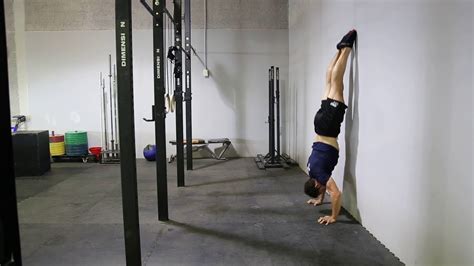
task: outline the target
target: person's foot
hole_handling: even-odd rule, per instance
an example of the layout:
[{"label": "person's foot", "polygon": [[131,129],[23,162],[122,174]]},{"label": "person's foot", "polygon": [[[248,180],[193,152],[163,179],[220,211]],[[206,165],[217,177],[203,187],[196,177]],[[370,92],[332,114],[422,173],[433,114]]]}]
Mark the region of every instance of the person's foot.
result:
[{"label": "person's foot", "polygon": [[352,48],[353,45],[357,37],[357,32],[354,28],[353,30],[349,31],[336,46],[338,50],[343,49],[341,48],[347,47]]}]

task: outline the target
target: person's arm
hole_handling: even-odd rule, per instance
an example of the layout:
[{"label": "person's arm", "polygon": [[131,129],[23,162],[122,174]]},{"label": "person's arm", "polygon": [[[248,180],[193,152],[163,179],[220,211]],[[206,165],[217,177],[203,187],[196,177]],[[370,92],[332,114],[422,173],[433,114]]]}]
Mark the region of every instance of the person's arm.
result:
[{"label": "person's arm", "polygon": [[341,207],[341,193],[337,186],[337,185],[331,177],[327,183],[327,188],[330,194],[331,200],[332,209],[332,213],[331,216],[327,216],[321,217],[317,220],[321,224],[325,224],[327,225],[336,222],[337,217],[339,214]]}]

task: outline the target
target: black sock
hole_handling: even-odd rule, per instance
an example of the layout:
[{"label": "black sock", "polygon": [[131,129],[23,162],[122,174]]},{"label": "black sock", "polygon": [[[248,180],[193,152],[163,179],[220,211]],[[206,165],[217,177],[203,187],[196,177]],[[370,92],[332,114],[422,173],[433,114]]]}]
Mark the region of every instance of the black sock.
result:
[{"label": "black sock", "polygon": [[356,30],[352,30],[348,32],[336,46],[339,50],[345,47],[349,47],[352,48],[357,36],[357,32]]}]

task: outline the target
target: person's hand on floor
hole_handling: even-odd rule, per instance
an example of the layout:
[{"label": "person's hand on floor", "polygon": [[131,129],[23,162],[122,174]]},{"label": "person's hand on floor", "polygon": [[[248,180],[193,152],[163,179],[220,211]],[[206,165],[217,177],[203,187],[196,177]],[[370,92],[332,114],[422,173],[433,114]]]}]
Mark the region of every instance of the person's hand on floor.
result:
[{"label": "person's hand on floor", "polygon": [[313,198],[309,200],[308,199],[307,204],[309,204],[315,206],[321,205],[322,204],[322,200],[321,199],[317,199]]},{"label": "person's hand on floor", "polygon": [[323,216],[325,217],[321,217],[318,219],[318,223],[327,225],[333,223],[337,222],[336,221],[336,219],[331,216]]}]

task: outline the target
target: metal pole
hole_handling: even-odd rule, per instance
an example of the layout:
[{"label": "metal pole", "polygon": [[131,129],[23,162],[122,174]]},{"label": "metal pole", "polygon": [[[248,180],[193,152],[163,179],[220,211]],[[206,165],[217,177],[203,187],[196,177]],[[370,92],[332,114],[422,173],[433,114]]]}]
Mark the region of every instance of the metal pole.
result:
[{"label": "metal pole", "polygon": [[103,85],[102,83],[103,79],[102,76],[102,72],[100,72],[100,88],[99,88],[101,95],[101,134],[101,147],[104,148],[105,139],[103,138],[105,137],[103,133],[105,123],[104,120],[104,112],[103,114],[104,108],[104,102],[103,97],[104,97],[102,89]]},{"label": "metal pole", "polygon": [[186,143],[189,143],[186,146],[187,170],[193,170],[192,144],[192,106],[191,73],[191,48],[192,50],[191,41],[191,7],[190,0],[184,0],[184,4],[185,38],[185,50],[189,56],[186,56],[185,63],[185,91],[186,113]]},{"label": "metal pole", "polygon": [[106,99],[105,84],[105,80],[106,79],[102,78],[102,92],[103,98],[102,96],[103,104],[104,123],[104,135],[105,147],[104,147],[107,152],[108,148],[108,139],[107,124],[108,126],[107,117],[107,109],[106,105],[107,103]]},{"label": "metal pole", "polygon": [[269,68],[268,82],[269,86],[269,103],[268,120],[269,134],[269,138],[268,136],[269,143],[268,156],[271,156],[272,146],[271,140],[272,136],[271,121],[271,110],[272,86],[271,82],[272,72],[272,68]]},{"label": "metal pole", "polygon": [[275,97],[274,92],[274,77],[275,71],[274,66],[271,67],[270,86],[270,97],[269,101],[270,105],[270,145],[271,150],[270,151],[270,161],[273,165],[274,162],[275,156],[275,123],[274,125],[275,120],[274,111],[275,111],[274,106]]},{"label": "metal pole", "polygon": [[277,147],[276,152],[277,150],[277,157],[279,161],[279,159],[281,150],[280,152],[280,88],[279,71],[279,67],[276,67],[276,133]]},{"label": "metal pole", "polygon": [[[116,70],[116,66],[114,63],[113,68],[113,87],[114,95],[113,93],[114,109],[114,113],[115,133],[115,150],[118,151],[119,151],[119,142],[120,144],[119,138],[119,134],[118,112],[118,105],[117,100],[118,102],[117,95],[117,79]],[[114,156],[116,155],[118,154],[114,154]]]},{"label": "metal pole", "polygon": [[108,74],[109,80],[109,103],[110,119],[111,139],[111,150],[113,151],[115,150],[114,139],[114,127],[113,108],[113,98],[112,79],[112,69],[111,54],[109,54],[109,76]]},{"label": "metal pole", "polygon": [[0,179],[0,225],[4,231],[3,239],[0,239],[5,245],[5,265],[11,265],[22,265],[20,238],[17,206],[13,151],[12,146],[11,123],[11,118],[9,96],[8,63],[7,59],[6,32],[4,5],[4,0],[0,4],[0,98],[1,102],[0,107],[0,136],[2,141],[3,153],[4,154],[0,168],[2,175]]},{"label": "metal pole", "polygon": [[168,221],[168,205],[167,180],[166,140],[165,121],[166,116],[165,103],[164,95],[165,95],[165,78],[164,68],[166,64],[166,57],[164,45],[163,15],[162,11],[166,6],[166,1],[153,1],[153,12],[154,16],[153,31],[153,39],[154,71],[154,88],[155,114],[155,132],[156,154],[157,187],[158,211],[158,219],[161,221]]},{"label": "metal pole", "polygon": [[[175,77],[176,85],[174,94],[176,101],[176,139],[177,143],[176,147],[177,151],[177,186],[181,187],[185,186],[184,165],[184,156],[183,133],[183,107],[182,74],[182,55],[181,51],[182,43],[181,37],[182,39],[181,0],[174,0],[174,20],[176,21],[175,28],[175,46],[179,49],[176,53],[175,70]],[[187,143],[187,147],[191,145],[191,143]]]},{"label": "metal pole", "polygon": [[132,23],[131,0],[115,0],[115,13],[116,23],[115,27],[116,35],[116,58],[118,67],[117,72],[118,98],[120,134],[122,146],[122,159],[120,164],[121,172],[122,204],[123,206],[124,231],[126,258],[127,265],[141,265],[140,235],[138,201],[136,159],[135,143],[133,90],[132,29]]}]

